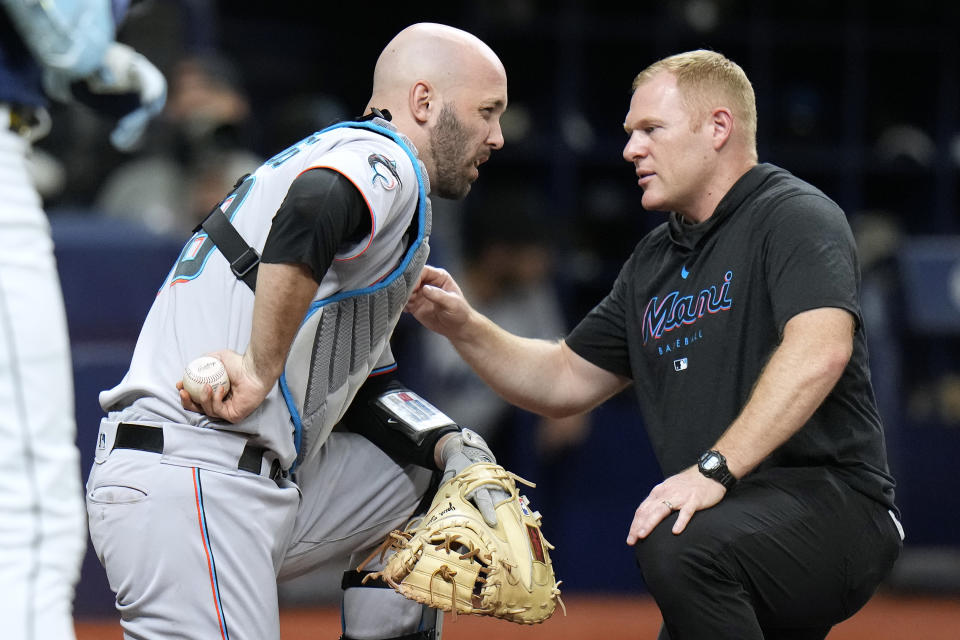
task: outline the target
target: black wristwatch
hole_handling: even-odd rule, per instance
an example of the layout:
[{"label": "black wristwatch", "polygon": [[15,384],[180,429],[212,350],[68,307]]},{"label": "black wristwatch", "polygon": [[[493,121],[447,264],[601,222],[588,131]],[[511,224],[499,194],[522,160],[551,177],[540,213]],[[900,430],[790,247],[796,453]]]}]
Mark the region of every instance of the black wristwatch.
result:
[{"label": "black wristwatch", "polygon": [[730,472],[727,466],[726,458],[719,452],[715,450],[708,450],[700,456],[698,463],[698,470],[706,477],[712,479],[723,485],[728,491],[736,484],[737,480]]}]

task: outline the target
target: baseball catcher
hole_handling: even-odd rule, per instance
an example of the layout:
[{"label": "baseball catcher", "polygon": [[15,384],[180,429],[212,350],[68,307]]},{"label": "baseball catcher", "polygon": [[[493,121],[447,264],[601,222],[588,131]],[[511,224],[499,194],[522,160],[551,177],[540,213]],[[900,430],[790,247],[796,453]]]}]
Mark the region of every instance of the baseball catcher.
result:
[{"label": "baseball catcher", "polygon": [[[558,602],[563,606],[549,553],[553,546],[542,536],[540,513],[532,511],[525,496],[519,494],[516,482],[535,487],[497,464],[482,437],[468,429],[462,429],[443,445],[442,457],[447,462],[440,486],[425,515],[412,523],[403,531],[393,530],[379,551],[381,562],[388,551],[394,551],[381,571],[366,574],[365,581],[382,580],[406,597],[436,609],[451,612],[493,616],[521,624],[540,623],[551,616]],[[371,561],[372,555],[358,570]]]}]

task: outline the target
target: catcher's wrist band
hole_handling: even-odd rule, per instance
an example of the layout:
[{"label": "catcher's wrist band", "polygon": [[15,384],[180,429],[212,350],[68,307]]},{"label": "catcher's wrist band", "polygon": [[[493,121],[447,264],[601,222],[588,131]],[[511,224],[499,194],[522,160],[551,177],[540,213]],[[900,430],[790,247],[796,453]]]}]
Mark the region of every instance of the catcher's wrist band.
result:
[{"label": "catcher's wrist band", "polygon": [[364,436],[400,463],[413,463],[428,469],[436,469],[434,450],[437,442],[444,434],[461,430],[456,424],[416,394],[409,390],[396,378],[396,374],[392,372],[368,379],[358,393],[338,427]]},{"label": "catcher's wrist band", "polygon": [[417,394],[405,388],[391,390],[379,396],[376,401],[376,405],[388,414],[388,423],[418,444],[422,444],[428,434],[438,428],[456,426],[455,422]]}]

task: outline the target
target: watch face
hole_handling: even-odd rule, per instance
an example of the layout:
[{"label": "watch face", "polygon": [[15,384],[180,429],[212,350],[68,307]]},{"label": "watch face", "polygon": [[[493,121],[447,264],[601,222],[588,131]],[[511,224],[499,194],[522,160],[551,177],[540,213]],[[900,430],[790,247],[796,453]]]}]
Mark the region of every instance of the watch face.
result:
[{"label": "watch face", "polygon": [[705,470],[712,471],[718,468],[719,464],[719,459],[716,455],[712,454],[713,453],[705,455],[701,462],[701,467]]}]

